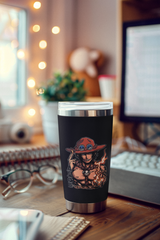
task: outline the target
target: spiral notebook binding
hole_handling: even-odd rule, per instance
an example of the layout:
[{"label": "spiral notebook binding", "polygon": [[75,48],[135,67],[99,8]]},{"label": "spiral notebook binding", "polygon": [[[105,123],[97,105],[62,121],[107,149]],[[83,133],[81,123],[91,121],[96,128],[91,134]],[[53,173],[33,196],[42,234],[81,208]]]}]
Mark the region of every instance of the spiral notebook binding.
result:
[{"label": "spiral notebook binding", "polygon": [[90,221],[86,221],[85,218],[81,217],[70,217],[70,221],[50,240],[73,240],[77,238],[89,225],[90,223]]},{"label": "spiral notebook binding", "polygon": [[[22,168],[29,169],[33,168],[33,166],[38,166],[43,165],[47,163],[55,165],[61,170],[60,159],[59,149],[58,145],[49,145],[47,146],[37,147],[12,151],[5,151],[0,153],[0,175],[12,170]],[[32,164],[32,168],[31,165],[31,163]]]}]

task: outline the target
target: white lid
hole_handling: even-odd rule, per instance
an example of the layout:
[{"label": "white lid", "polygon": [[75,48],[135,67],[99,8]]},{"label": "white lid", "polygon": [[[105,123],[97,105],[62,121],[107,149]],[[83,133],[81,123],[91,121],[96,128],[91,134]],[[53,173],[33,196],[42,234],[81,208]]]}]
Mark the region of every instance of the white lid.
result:
[{"label": "white lid", "polygon": [[58,115],[65,116],[102,116],[113,115],[113,103],[111,102],[59,102],[58,105]]}]

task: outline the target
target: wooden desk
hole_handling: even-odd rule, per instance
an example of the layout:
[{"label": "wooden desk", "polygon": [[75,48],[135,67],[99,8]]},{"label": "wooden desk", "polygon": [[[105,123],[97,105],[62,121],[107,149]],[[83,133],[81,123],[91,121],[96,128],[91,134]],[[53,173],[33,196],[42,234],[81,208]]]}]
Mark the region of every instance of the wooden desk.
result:
[{"label": "wooden desk", "polygon": [[[52,216],[64,216],[68,217],[73,216],[83,216],[87,220],[91,221],[90,227],[77,239],[90,240],[100,240],[105,239],[124,240],[124,239],[128,240],[132,239],[159,240],[160,238],[160,208],[154,205],[143,203],[139,201],[131,200],[126,198],[118,197],[111,195],[110,194],[107,200],[107,206],[106,210],[95,214],[78,214],[67,211],[65,205],[65,200],[63,194],[63,185],[61,180],[53,187],[49,189],[35,181],[31,188],[26,193],[20,194],[11,193],[6,201],[0,195],[0,207],[12,207],[23,208],[38,209],[44,212],[44,214],[48,214]],[[0,183],[0,192],[5,187]]]},{"label": "wooden desk", "polygon": [[[11,193],[5,201],[0,194],[0,207],[6,207],[38,209],[42,211],[46,214],[53,216],[64,216],[68,217],[73,216],[83,216],[87,220],[91,221],[90,227],[77,239],[92,240],[102,240],[106,239],[123,240],[137,239],[152,240],[160,240],[160,208],[157,206],[121,197],[119,197],[109,194],[107,201],[107,206],[106,210],[99,213],[93,214],[78,214],[70,212],[66,210],[65,201],[63,193],[63,185],[61,180],[54,186],[47,188],[36,180],[27,193],[19,194]],[[33,147],[39,146],[43,146],[47,144],[45,140],[43,135],[33,137],[30,144],[21,145],[13,144],[1,144],[0,149],[1,151],[10,150],[18,148]],[[5,187],[4,185],[0,184],[0,193]]]}]

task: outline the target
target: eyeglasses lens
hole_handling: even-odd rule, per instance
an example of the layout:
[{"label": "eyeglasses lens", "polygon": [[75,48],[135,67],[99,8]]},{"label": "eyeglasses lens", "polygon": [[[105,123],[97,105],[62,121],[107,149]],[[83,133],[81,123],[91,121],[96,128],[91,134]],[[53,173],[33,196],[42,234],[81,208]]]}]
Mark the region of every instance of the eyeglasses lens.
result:
[{"label": "eyeglasses lens", "polygon": [[31,173],[27,171],[23,170],[17,170],[17,171],[13,173],[9,176],[8,180],[13,189],[14,189],[19,192],[20,192],[24,189],[30,184],[31,178]]},{"label": "eyeglasses lens", "polygon": [[43,179],[48,182],[52,182],[56,179],[57,179],[58,174],[56,170],[57,169],[52,168],[54,167],[46,166],[42,166],[40,169],[40,174]]}]

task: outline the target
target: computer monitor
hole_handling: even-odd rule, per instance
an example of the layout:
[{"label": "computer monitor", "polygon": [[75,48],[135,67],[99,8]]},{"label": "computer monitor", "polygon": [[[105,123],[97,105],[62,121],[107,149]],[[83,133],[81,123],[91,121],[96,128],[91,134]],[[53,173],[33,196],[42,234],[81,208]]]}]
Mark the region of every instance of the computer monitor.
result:
[{"label": "computer monitor", "polygon": [[141,122],[160,123],[160,18],[158,19],[146,20],[140,21],[124,22],[123,26],[122,67],[121,97],[120,120],[130,122]]}]

